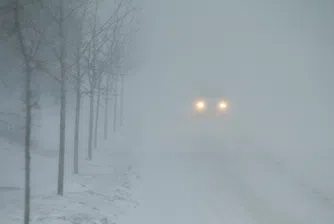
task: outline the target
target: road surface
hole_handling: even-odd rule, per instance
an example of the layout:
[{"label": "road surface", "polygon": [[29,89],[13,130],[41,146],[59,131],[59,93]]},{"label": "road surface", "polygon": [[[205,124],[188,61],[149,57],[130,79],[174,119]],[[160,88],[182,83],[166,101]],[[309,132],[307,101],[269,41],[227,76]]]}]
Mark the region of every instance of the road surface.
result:
[{"label": "road surface", "polygon": [[[120,218],[120,224],[143,223],[151,223],[168,224],[172,223],[193,224],[201,224],[205,223],[216,224],[226,223],[259,224],[294,224],[298,223],[309,224],[330,224],[334,223],[334,202],[322,192],[302,183],[293,173],[283,167],[268,155],[253,150],[231,148],[216,141],[203,139],[177,146],[187,150],[168,150],[178,145],[157,144],[151,151],[142,152],[142,184],[137,193],[141,205],[127,216]],[[162,146],[166,150],[161,150]]]}]

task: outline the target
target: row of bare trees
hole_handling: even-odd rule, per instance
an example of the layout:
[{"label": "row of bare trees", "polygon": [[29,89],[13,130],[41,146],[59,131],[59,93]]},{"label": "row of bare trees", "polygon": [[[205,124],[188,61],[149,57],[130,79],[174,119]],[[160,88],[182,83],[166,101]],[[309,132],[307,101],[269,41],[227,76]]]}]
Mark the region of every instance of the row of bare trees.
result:
[{"label": "row of bare trees", "polygon": [[[52,78],[59,85],[60,95],[60,103],[59,114],[60,118],[59,131],[58,183],[57,190],[58,195],[64,195],[65,144],[67,129],[66,109],[68,94],[75,92],[75,114],[74,155],[73,167],[75,175],[79,173],[79,138],[82,97],[89,97],[89,133],[87,145],[87,156],[88,160],[93,160],[93,149],[97,147],[99,138],[98,133],[99,128],[100,110],[103,101],[100,97],[104,97],[104,140],[108,138],[109,114],[114,114],[113,130],[116,130],[117,110],[117,96],[120,91],[121,109],[123,102],[124,79],[128,50],[135,26],[133,22],[136,16],[136,5],[130,0],[112,0],[107,4],[110,8],[107,18],[100,17],[100,12],[107,2],[100,0],[7,0],[0,7],[2,27],[8,38],[18,40],[11,42],[21,56],[20,62],[23,68],[24,73],[25,117],[25,202],[24,224],[29,224],[30,214],[30,158],[32,114],[34,99],[32,95],[32,82],[37,72],[42,73]],[[111,98],[114,104],[114,111],[110,113],[109,108]],[[119,124],[123,125],[123,108],[120,113],[121,119]]]}]

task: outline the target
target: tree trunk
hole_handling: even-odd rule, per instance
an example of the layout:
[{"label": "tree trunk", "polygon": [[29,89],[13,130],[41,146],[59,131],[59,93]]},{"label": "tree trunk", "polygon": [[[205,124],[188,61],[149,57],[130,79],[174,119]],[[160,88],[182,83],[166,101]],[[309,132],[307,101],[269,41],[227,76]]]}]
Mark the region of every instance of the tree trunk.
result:
[{"label": "tree trunk", "polygon": [[58,175],[58,183],[57,194],[59,195],[63,195],[64,191],[64,170],[65,162],[64,164],[65,156],[65,132],[66,126],[65,128],[66,116],[66,91],[65,84],[66,80],[65,61],[65,52],[66,48],[65,43],[64,29],[63,25],[64,21],[63,17],[63,0],[60,0],[60,17],[59,26],[60,48],[60,58],[61,80],[61,96],[60,119],[60,131],[59,152]]},{"label": "tree trunk", "polygon": [[98,121],[99,117],[100,101],[100,91],[101,81],[101,77],[99,77],[98,87],[97,98],[96,109],[95,126],[95,130],[94,135],[95,133],[94,140],[94,148],[97,148],[98,136]]},{"label": "tree trunk", "polygon": [[27,72],[26,77],[26,100],[25,98],[26,104],[26,117],[25,144],[25,199],[24,224],[28,224],[30,220],[30,153],[31,131],[31,76],[30,72]]},{"label": "tree trunk", "polygon": [[121,90],[120,95],[120,126],[123,126],[124,124],[124,75],[122,75],[121,78],[121,88],[120,92]]},{"label": "tree trunk", "polygon": [[92,75],[90,87],[91,94],[90,103],[90,112],[89,127],[88,152],[88,160],[92,160],[93,137],[93,131],[94,125],[93,121],[94,117],[94,93],[96,86],[97,79],[96,62],[97,55],[96,30],[96,24],[98,5],[98,1],[96,0],[96,6],[94,15],[93,34],[93,49],[92,68]]},{"label": "tree trunk", "polygon": [[106,86],[105,101],[105,111],[104,128],[104,140],[107,140],[108,136],[109,116],[108,112],[109,108],[108,109],[109,105],[109,92],[110,80],[110,76],[108,73]]},{"label": "tree trunk", "polygon": [[91,91],[90,102],[90,112],[89,125],[89,129],[88,146],[88,160],[92,160],[92,156],[93,138],[93,124],[94,102],[94,90]]},{"label": "tree trunk", "polygon": [[31,75],[30,60],[27,53],[26,48],[24,44],[24,38],[21,27],[19,10],[20,8],[20,1],[16,0],[15,5],[15,24],[16,28],[21,51],[24,59],[25,67],[25,105],[26,109],[25,128],[25,183],[24,206],[24,224],[29,224],[30,220],[30,153],[31,131]]},{"label": "tree trunk", "polygon": [[[81,102],[81,78],[80,63],[80,59],[78,55],[77,58],[77,62],[76,60],[77,66],[77,72],[76,95],[76,103],[75,126],[75,130],[74,149],[74,173],[77,174],[79,173],[79,148],[78,150],[79,144],[79,128],[80,122]],[[78,54],[80,53],[78,52],[77,52]]]},{"label": "tree trunk", "polygon": [[115,81],[114,86],[115,84],[114,91],[114,110],[113,125],[113,131],[116,132],[117,126],[117,111],[118,95],[117,97],[118,91],[118,85],[117,78],[116,76]]}]

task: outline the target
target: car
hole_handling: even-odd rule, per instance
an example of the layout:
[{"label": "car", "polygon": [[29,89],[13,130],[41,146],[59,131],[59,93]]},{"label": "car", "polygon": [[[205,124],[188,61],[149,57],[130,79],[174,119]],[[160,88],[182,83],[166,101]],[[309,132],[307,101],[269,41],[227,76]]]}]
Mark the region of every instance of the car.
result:
[{"label": "car", "polygon": [[205,139],[220,138],[225,130],[226,128],[226,124],[228,121],[230,105],[225,96],[219,96],[205,95],[203,96],[182,98],[184,99],[183,104],[178,105],[177,110],[179,116],[177,120],[169,122],[176,122],[176,127],[172,125],[174,128],[175,135],[193,141],[197,139]]},{"label": "car", "polygon": [[193,122],[198,126],[201,128],[217,128],[219,129],[222,125],[222,123],[225,119],[228,114],[229,105],[227,101],[224,97],[216,97],[209,96],[205,97],[200,97],[194,100],[192,107],[191,120]]},{"label": "car", "polygon": [[194,102],[193,106],[194,110],[193,109],[194,114],[197,118],[199,117],[203,117],[211,119],[214,119],[220,117],[226,113],[228,109],[228,104],[227,100],[222,97],[201,97],[203,98],[196,99]]}]

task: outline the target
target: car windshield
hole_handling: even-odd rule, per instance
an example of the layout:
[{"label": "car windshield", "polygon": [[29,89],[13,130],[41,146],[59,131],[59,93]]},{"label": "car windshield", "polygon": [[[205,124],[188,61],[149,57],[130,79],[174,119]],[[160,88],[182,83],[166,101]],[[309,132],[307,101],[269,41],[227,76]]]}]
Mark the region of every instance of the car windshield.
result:
[{"label": "car windshield", "polygon": [[0,224],[334,224],[334,0],[58,0],[2,0],[0,4]]}]

